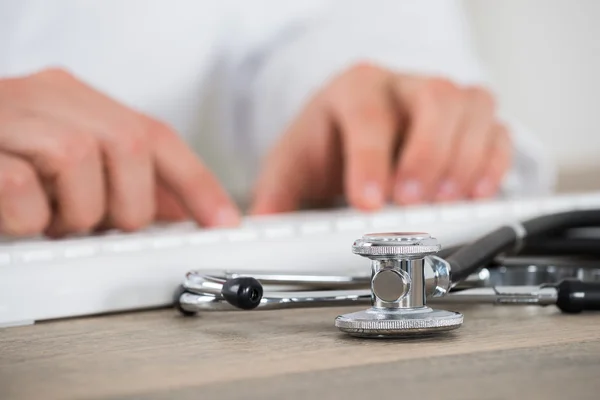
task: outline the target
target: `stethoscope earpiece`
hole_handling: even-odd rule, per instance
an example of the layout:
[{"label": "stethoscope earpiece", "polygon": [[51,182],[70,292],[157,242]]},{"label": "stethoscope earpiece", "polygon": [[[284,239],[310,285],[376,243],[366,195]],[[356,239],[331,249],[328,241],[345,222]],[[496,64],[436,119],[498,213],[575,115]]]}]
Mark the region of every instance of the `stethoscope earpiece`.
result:
[{"label": "stethoscope earpiece", "polygon": [[384,233],[368,234],[355,241],[352,247],[353,253],[370,259],[371,269],[371,278],[370,283],[372,299],[372,307],[366,310],[338,316],[335,321],[335,326],[344,333],[359,337],[399,337],[453,330],[459,328],[463,322],[463,314],[456,312],[432,309],[426,305],[428,290],[426,282],[433,280],[426,277],[426,267],[434,266],[434,279],[433,295],[448,288],[440,289],[440,282],[449,285],[449,276],[440,276],[439,271],[449,270],[442,259],[425,260],[442,249],[437,240],[426,233]]},{"label": "stethoscope earpiece", "polygon": [[227,280],[223,285],[221,290],[221,294],[226,301],[237,308],[244,310],[252,310],[259,306],[263,295],[263,288],[260,282],[256,279],[252,277],[238,277]]}]

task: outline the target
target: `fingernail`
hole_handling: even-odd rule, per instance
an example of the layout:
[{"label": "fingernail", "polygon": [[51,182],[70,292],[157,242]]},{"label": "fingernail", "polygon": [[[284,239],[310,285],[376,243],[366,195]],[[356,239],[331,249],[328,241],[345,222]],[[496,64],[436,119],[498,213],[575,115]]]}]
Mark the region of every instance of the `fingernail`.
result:
[{"label": "fingernail", "polygon": [[378,184],[373,182],[370,182],[364,185],[363,192],[363,197],[366,203],[371,207],[380,207],[384,201],[383,194],[381,188]]},{"label": "fingernail", "polygon": [[493,195],[494,193],[494,187],[489,179],[484,179],[480,181],[479,181],[475,188],[474,193],[475,197],[488,197]]},{"label": "fingernail", "polygon": [[436,197],[441,200],[448,200],[453,199],[456,197],[457,193],[457,186],[452,181],[448,180],[444,180],[440,185],[438,189],[437,195]]},{"label": "fingernail", "polygon": [[412,180],[408,180],[403,182],[397,187],[396,192],[396,197],[400,202],[405,203],[412,203],[419,202],[422,197],[422,190],[421,185],[418,181]]},{"label": "fingernail", "polygon": [[216,220],[216,224],[220,226],[231,226],[238,225],[240,221],[240,215],[236,210],[229,207],[225,207],[220,209],[217,213]]}]

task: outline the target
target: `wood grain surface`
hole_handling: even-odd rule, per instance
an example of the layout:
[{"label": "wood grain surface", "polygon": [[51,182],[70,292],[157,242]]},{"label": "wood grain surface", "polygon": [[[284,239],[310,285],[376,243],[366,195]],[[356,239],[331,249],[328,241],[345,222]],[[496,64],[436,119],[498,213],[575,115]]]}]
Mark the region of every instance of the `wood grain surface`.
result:
[{"label": "wood grain surface", "polygon": [[600,313],[563,315],[553,307],[491,306],[452,306],[465,314],[465,323],[459,330],[441,336],[406,340],[368,340],[348,337],[334,329],[333,320],[338,314],[357,310],[361,307],[242,312],[207,313],[193,318],[180,317],[174,309],[48,322],[37,325],[0,330],[0,399],[352,399],[416,398],[473,399],[598,399],[600,391]]}]

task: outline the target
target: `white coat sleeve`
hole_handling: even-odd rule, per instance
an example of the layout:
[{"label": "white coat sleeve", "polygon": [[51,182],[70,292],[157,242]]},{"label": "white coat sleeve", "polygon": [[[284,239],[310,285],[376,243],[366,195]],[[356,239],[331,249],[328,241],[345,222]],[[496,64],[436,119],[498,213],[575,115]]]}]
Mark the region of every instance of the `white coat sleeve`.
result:
[{"label": "white coat sleeve", "polygon": [[[491,87],[480,63],[472,50],[465,19],[459,2],[428,0],[342,0],[332,1],[306,24],[297,28],[295,32],[273,43],[258,62],[255,71],[247,86],[245,102],[247,108],[243,128],[256,147],[254,151],[258,157],[264,156],[269,148],[315,92],[334,76],[358,62],[367,61],[395,70],[446,77],[461,84],[481,84]],[[514,145],[512,166],[504,181],[501,196],[545,195],[553,191],[555,175],[553,163],[540,142],[522,126],[516,122],[504,119],[511,133]]]}]

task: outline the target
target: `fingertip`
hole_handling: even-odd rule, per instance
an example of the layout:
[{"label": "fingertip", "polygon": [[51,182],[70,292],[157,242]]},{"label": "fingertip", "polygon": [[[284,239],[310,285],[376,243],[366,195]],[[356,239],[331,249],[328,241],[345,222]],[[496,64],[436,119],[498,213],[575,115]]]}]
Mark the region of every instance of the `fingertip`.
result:
[{"label": "fingertip", "polygon": [[483,178],[475,185],[473,191],[472,196],[476,199],[482,199],[489,198],[495,195],[496,191],[496,186],[491,179],[487,178]]},{"label": "fingertip", "polygon": [[200,227],[207,228],[231,228],[238,227],[242,221],[242,216],[240,211],[235,206],[229,205],[223,205],[208,213],[204,213],[201,215],[193,215],[192,220],[196,222]]},{"label": "fingertip", "polygon": [[396,185],[394,191],[394,199],[396,203],[403,205],[410,205],[417,204],[422,202],[424,196],[422,184],[418,180],[412,179],[408,179],[404,180],[400,180]]},{"label": "fingertip", "polygon": [[452,180],[446,179],[441,182],[438,186],[437,191],[435,194],[434,200],[439,203],[448,202],[459,200],[460,196],[459,187]]},{"label": "fingertip", "polygon": [[212,226],[219,227],[235,227],[241,224],[242,218],[241,213],[235,208],[231,206],[223,206],[217,210],[214,218],[211,222]]},{"label": "fingertip", "polygon": [[373,181],[367,181],[357,187],[357,189],[354,194],[349,196],[349,200],[350,204],[359,209],[368,210],[377,210],[384,206],[385,202],[385,195],[383,187],[380,183]]}]

